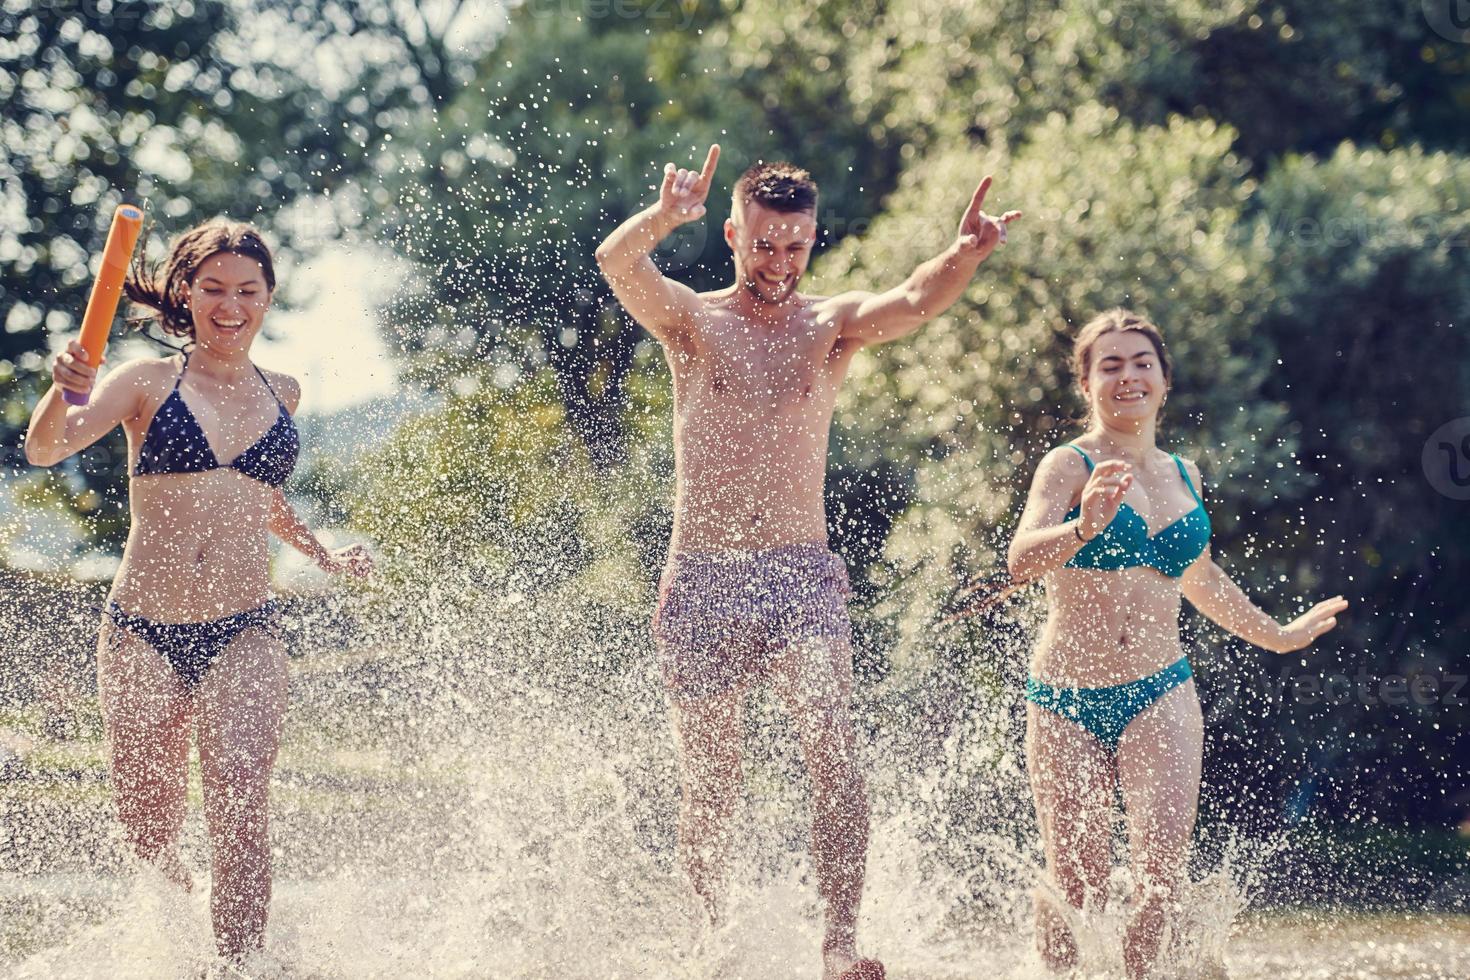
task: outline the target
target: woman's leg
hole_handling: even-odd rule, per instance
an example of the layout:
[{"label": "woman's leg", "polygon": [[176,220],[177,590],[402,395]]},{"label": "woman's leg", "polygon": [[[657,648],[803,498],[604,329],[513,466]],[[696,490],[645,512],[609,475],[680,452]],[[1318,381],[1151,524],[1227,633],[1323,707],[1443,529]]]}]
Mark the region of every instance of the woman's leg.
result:
[{"label": "woman's leg", "polygon": [[108,750],[109,773],[114,801],[127,840],[140,858],[155,865],[171,880],[187,889],[192,885],[175,849],[185,816],[191,703],[188,691],[170,665],[146,641],[108,622],[102,626],[98,650],[98,684]]},{"label": "woman's leg", "polygon": [[213,663],[197,690],[198,737],[207,821],[211,843],[213,879],[211,910],[217,946],[222,956],[236,958],[262,946],[271,893],[271,854],[268,831],[269,783],[275,761],[287,700],[286,657],[280,640],[254,627],[241,633]]},{"label": "woman's leg", "polygon": [[[1103,901],[1110,863],[1110,822],[1115,780],[1112,755],[1098,740],[1077,723],[1032,703],[1027,704],[1026,763],[1037,810],[1047,871],[1055,887],[1075,909],[1083,907],[1084,900]],[[1048,967],[1057,971],[1074,966],[1077,954],[1075,941],[1063,918],[1040,889],[1035,900],[1037,945]]]},{"label": "woman's leg", "polygon": [[1135,881],[1135,905],[1125,940],[1125,960],[1130,978],[1146,977],[1156,958],[1165,926],[1176,919],[1198,804],[1203,742],[1202,713],[1192,679],[1171,690],[1143,712],[1126,728],[1119,746],[1117,761],[1128,825],[1130,859]]}]

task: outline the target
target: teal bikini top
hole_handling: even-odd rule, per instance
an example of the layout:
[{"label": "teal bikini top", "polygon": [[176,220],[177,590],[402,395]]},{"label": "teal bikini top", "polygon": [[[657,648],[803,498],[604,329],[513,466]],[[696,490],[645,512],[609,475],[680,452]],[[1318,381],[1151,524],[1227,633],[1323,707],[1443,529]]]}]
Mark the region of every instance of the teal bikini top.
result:
[{"label": "teal bikini top", "polygon": [[[1168,577],[1177,578],[1203,553],[1211,536],[1211,525],[1203,504],[1179,456],[1171,454],[1185,483],[1198,504],[1195,508],[1151,536],[1145,521],[1127,502],[1121,505],[1117,514],[1104,530],[1088,542],[1067,562],[1065,567],[1104,570],[1116,570],[1137,567],[1150,567]],[[1089,475],[1095,467],[1093,461],[1082,449],[1073,444],[1066,444],[1083,456]],[[1067,513],[1066,520],[1072,520],[1080,515],[1080,503]]]}]

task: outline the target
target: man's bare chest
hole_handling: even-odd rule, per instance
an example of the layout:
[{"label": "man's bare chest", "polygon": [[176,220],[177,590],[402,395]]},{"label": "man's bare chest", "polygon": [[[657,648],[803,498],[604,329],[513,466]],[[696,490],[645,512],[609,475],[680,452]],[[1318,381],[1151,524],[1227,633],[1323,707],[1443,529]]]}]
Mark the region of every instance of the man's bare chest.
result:
[{"label": "man's bare chest", "polygon": [[835,383],[832,342],[814,329],[774,337],[736,328],[707,336],[686,365],[690,381],[709,392],[739,398],[747,397],[765,401],[792,401],[819,398]]}]

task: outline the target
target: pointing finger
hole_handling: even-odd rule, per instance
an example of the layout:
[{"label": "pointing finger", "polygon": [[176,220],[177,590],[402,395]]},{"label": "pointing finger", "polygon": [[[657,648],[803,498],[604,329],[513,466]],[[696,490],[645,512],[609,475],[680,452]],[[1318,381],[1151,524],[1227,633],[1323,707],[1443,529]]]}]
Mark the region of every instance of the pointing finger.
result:
[{"label": "pointing finger", "polygon": [[967,209],[967,214],[977,214],[982,206],[985,197],[992,182],[992,176],[986,175],[982,180],[978,186]]},{"label": "pointing finger", "polygon": [[720,148],[719,144],[712,144],[708,152],[707,157],[700,174],[700,183],[707,184],[711,181],[720,157]]}]

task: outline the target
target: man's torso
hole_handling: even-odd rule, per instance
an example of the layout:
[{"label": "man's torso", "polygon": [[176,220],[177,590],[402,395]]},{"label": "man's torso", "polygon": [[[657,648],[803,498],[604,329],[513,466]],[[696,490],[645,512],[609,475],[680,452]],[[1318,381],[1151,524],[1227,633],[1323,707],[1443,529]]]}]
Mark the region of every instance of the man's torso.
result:
[{"label": "man's torso", "polygon": [[676,488],[673,552],[765,548],[826,538],[823,492],[829,431],[837,394],[856,346],[840,339],[841,322],[820,298],[797,297],[788,316],[755,323],[733,310],[730,291],[700,295],[703,308],[689,339],[665,351],[674,377]]}]

